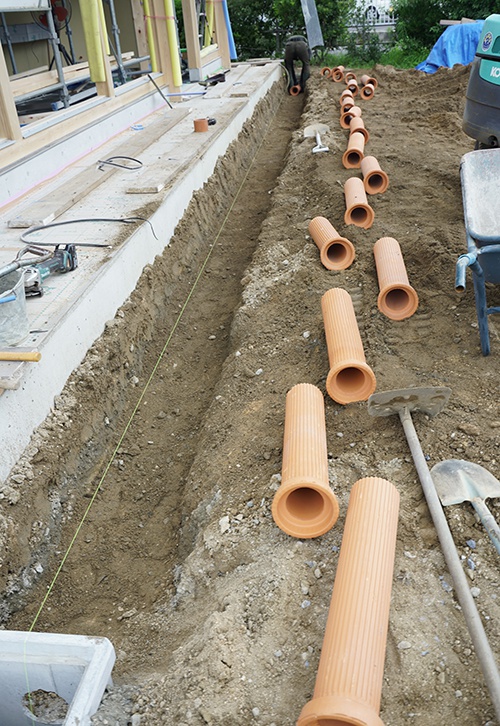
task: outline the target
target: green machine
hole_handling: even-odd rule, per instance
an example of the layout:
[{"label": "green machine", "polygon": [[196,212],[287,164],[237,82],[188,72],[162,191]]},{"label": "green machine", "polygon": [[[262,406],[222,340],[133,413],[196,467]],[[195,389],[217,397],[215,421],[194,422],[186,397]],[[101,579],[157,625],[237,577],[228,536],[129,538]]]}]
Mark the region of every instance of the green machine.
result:
[{"label": "green machine", "polygon": [[491,14],[485,21],[472,66],[467,90],[462,129],[466,134],[476,140],[476,149],[487,148],[492,148],[500,146],[500,14]]}]

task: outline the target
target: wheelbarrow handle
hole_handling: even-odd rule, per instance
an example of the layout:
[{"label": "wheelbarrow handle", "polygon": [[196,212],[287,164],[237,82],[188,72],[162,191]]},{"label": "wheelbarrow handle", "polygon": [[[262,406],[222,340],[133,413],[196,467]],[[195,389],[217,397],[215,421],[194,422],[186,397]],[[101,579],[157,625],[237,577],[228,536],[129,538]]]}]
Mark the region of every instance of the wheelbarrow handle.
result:
[{"label": "wheelbarrow handle", "polygon": [[457,261],[456,265],[455,286],[455,290],[458,292],[465,292],[466,286],[466,268],[476,263],[476,255],[472,253],[467,253],[460,256]]}]

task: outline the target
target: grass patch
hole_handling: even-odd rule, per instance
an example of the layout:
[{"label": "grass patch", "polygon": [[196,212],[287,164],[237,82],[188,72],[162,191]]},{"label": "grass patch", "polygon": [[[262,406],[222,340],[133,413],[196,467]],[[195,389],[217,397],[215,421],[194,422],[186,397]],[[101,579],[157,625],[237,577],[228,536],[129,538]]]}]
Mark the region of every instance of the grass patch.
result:
[{"label": "grass patch", "polygon": [[339,65],[354,68],[364,68],[368,65],[378,63],[384,65],[390,65],[399,69],[406,69],[413,68],[419,63],[425,60],[429,54],[429,50],[425,48],[412,48],[408,49],[395,45],[388,50],[381,52],[377,59],[373,58],[369,62],[366,56],[353,53],[326,53],[322,54],[321,58],[314,59],[314,63],[322,66],[335,67]]}]

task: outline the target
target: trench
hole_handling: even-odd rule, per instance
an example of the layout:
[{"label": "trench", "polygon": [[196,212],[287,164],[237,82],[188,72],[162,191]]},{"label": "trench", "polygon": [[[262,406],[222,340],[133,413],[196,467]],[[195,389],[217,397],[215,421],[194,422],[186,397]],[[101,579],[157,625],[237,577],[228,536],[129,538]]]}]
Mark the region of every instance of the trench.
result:
[{"label": "trench", "polygon": [[[48,429],[53,435],[34,455],[38,489],[31,494],[40,507],[26,519],[50,519],[50,537],[32,534],[11,554],[10,583],[2,603],[7,629],[94,634],[109,637],[118,654],[113,676],[132,678],[137,674],[161,669],[165,647],[148,623],[147,614],[174,594],[176,569],[189,551],[189,540],[180,541],[186,485],[192,463],[200,446],[204,419],[211,402],[229,346],[232,318],[241,300],[241,282],[256,246],[261,226],[271,205],[272,191],[285,164],[289,142],[301,119],[304,98],[291,98],[275,87],[259,105],[254,116],[217,166],[213,176],[194,197],[167,250],[143,274],[134,293],[70,379],[58,402]],[[44,569],[37,583],[27,588],[14,583],[15,559],[30,558],[24,576],[36,560]],[[124,633],[123,624],[140,610],[146,619]],[[83,518],[84,524],[72,543],[76,526]]]}]

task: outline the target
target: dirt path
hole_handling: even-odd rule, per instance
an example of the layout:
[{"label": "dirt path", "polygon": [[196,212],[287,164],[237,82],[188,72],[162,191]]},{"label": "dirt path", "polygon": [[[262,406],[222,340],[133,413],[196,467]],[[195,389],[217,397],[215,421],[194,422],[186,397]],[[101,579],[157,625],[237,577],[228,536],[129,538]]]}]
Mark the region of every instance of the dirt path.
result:
[{"label": "dirt path", "polygon": [[[492,356],[481,356],[471,290],[459,299],[454,291],[454,260],[465,249],[459,173],[460,156],[473,147],[460,128],[468,69],[441,70],[434,76],[379,67],[371,70],[381,83],[373,100],[363,103],[363,118],[371,136],[368,148],[391,178],[387,193],[370,198],[376,219],[370,231],[343,224],[343,184],[351,174],[340,164],[347,137],[337,124],[340,87],[313,73],[301,117],[301,101],[278,93],[266,101],[204,191],[198,195],[168,250],[144,275],[137,290],[70,381],[56,409],[3,494],[7,503],[1,523],[7,541],[3,565],[4,612],[9,628],[29,628],[59,561],[48,555],[55,546],[61,558],[87,505],[93,504],[35,629],[107,635],[118,653],[114,682],[139,686],[131,696],[137,724],[293,725],[313,690],[350,489],[364,475],[384,476],[396,485],[402,497],[381,716],[386,726],[493,723],[493,712],[398,420],[368,418],[365,403],[342,406],[325,397],[331,481],[342,509],[338,524],[323,538],[298,541],[284,535],[274,523],[269,510],[279,481],[285,393],[296,383],[309,381],[324,391],[328,365],[320,304],[322,293],[339,285],[352,295],[368,363],[375,369],[378,391],[409,385],[448,385],[453,393],[447,408],[433,420],[419,415],[415,423],[429,464],[456,456],[480,463],[498,475],[500,413],[498,409],[500,340],[492,323]],[[499,651],[498,556],[467,504],[446,511],[492,646]],[[379,314],[372,244],[383,235],[399,239],[411,282],[420,296],[419,310],[411,319],[396,324]],[[355,264],[341,273],[326,272],[307,233],[309,219],[321,213],[357,247]],[[313,154],[301,128],[314,120],[330,124],[329,154]],[[121,435],[157,361],[158,366],[122,442]],[[92,497],[116,446],[116,456],[98,494]],[[256,152],[256,156],[233,208],[231,203]],[[200,277],[178,323],[178,316],[201,270]],[[37,562],[46,572],[36,575]]]}]

